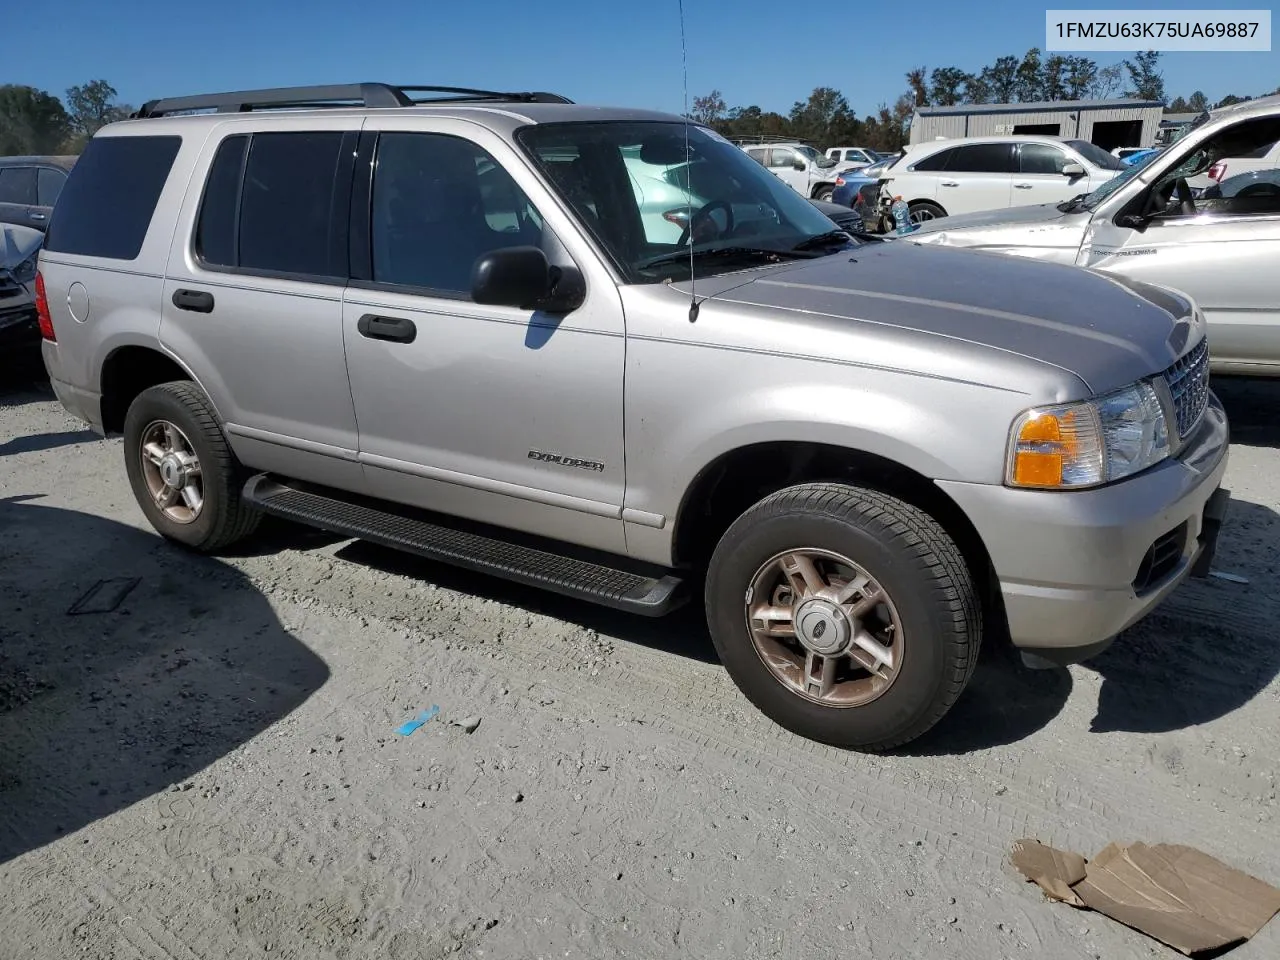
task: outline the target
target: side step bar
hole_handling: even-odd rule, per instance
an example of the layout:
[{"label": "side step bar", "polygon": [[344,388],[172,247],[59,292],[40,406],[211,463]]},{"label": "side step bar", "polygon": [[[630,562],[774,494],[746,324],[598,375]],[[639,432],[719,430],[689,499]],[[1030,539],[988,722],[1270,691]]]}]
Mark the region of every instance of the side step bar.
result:
[{"label": "side step bar", "polygon": [[399,513],[331,491],[319,492],[261,473],[249,479],[242,494],[247,502],[262,512],[473,571],[488,574],[598,604],[647,616],[661,616],[682,605],[687,599],[682,579],[669,574],[649,576],[432,522]]}]

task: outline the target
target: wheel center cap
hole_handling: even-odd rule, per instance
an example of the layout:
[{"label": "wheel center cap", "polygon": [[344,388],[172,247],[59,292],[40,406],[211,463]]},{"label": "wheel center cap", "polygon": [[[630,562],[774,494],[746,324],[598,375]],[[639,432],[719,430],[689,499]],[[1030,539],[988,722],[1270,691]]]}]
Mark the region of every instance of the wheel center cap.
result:
[{"label": "wheel center cap", "polygon": [[162,480],[168,487],[179,488],[185,486],[186,470],[185,465],[179,457],[173,454],[169,454],[164,457],[159,465],[159,472]]},{"label": "wheel center cap", "polygon": [[848,619],[840,608],[828,601],[820,599],[811,599],[803,602],[796,609],[794,620],[796,635],[805,648],[819,655],[830,656],[842,653],[849,648],[851,637],[851,628]]}]

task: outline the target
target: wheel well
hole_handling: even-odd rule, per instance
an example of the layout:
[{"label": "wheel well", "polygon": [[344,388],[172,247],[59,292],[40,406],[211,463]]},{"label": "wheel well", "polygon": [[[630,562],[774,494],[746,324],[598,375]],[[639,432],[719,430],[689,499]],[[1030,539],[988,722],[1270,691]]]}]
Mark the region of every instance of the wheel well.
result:
[{"label": "wheel well", "polygon": [[108,435],[121,434],[123,430],[125,417],[132,402],[143,390],[160,383],[179,380],[191,380],[190,376],[171,358],[153,349],[137,346],[121,347],[109,355],[103,367],[101,379],[102,393],[102,414],[104,431]]},{"label": "wheel well", "polygon": [[942,211],[943,217],[947,215],[945,208],[935,200],[926,198],[914,200],[908,202],[908,209],[924,205],[928,205]]},{"label": "wheel well", "polygon": [[751,505],[782,488],[805,482],[846,482],[877,489],[922,509],[941,524],[961,550],[983,598],[989,627],[1005,622],[1000,592],[988,552],[978,532],[961,509],[935,483],[913,470],[878,455],[822,444],[799,442],[776,442],[749,446],[727,453],[701,472],[687,491],[676,519],[674,550],[677,565],[698,570],[704,569],[724,532]]},{"label": "wheel well", "polygon": [[834,191],[836,185],[831,182],[820,182],[813,187],[811,191],[811,199],[816,198],[818,194],[826,190]]}]

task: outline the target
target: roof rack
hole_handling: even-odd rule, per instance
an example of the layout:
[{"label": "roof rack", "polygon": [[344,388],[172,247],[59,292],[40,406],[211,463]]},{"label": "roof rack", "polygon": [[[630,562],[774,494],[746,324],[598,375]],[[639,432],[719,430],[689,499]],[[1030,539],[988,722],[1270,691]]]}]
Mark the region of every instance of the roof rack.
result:
[{"label": "roof rack", "polygon": [[332,85],[289,87],[159,99],[146,102],[130,117],[137,119],[200,111],[227,113],[249,112],[262,109],[307,109],[353,107],[378,108],[398,108],[430,103],[471,102],[572,103],[569,99],[552,92],[500,92],[458,87],[357,83]]}]

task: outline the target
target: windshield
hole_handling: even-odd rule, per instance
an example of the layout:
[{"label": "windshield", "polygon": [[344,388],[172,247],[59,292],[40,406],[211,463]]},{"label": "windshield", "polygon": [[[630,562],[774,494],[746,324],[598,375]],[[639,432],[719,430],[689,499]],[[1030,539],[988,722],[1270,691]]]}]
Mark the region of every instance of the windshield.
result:
[{"label": "windshield", "polygon": [[1088,210],[1094,210],[1106,199],[1139,174],[1144,169],[1151,158],[1129,166],[1123,166],[1122,170],[1115,176],[1084,196],[1080,201],[1080,206]]},{"label": "windshield", "polygon": [[1121,170],[1125,166],[1121,160],[1095,144],[1081,140],[1070,140],[1066,143],[1093,165],[1108,170]]},{"label": "windshield", "polygon": [[792,256],[799,245],[833,234],[833,222],[777,176],[716,133],[698,125],[659,121],[540,124],[522,129],[516,138],[583,226],[599,241],[630,283],[651,283],[690,276],[690,253],[721,255],[704,258],[695,269],[699,276],[743,267],[730,251],[748,255],[765,253]]}]

